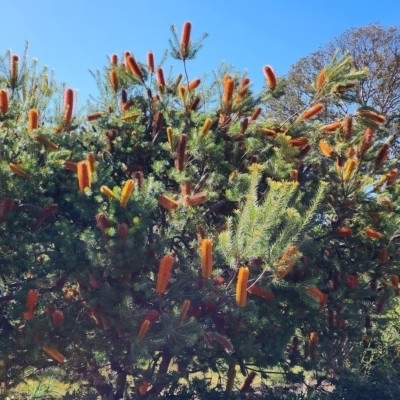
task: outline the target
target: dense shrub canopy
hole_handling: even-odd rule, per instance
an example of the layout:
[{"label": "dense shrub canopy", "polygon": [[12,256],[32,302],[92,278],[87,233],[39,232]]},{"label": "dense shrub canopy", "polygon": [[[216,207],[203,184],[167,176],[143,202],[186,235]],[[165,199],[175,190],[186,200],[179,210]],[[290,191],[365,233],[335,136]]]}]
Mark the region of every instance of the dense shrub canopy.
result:
[{"label": "dense shrub canopy", "polygon": [[[170,55],[182,61],[182,72],[169,77],[151,52],[143,64],[130,53],[110,56],[110,64],[94,74],[99,85],[99,98],[91,102],[85,122],[75,113],[75,95],[72,89],[57,87],[45,70],[40,72],[12,53],[1,59],[5,70],[0,77],[0,260],[1,266],[0,379],[9,390],[40,371],[57,371],[60,380],[81,385],[69,398],[156,398],[175,395],[183,399],[213,391],[251,392],[254,375],[265,380],[270,370],[281,373],[287,382],[301,382],[306,374],[335,379],[349,368],[370,372],[374,367],[374,350],[380,346],[398,291],[398,173],[390,151],[393,139],[380,130],[386,118],[368,105],[358,105],[353,90],[368,71],[354,69],[349,54],[337,55],[313,78],[314,93],[309,102],[285,119],[273,119],[265,110],[285,93],[285,80],[275,76],[272,66],[264,66],[265,86],[260,94],[253,91],[250,77],[234,70],[221,70],[209,86],[190,74],[190,66],[203,42],[192,40],[190,23],[185,24],[180,40],[174,29]],[[352,111],[342,118],[325,121],[329,107],[347,105]],[[219,378],[216,384],[201,378],[211,371]],[[60,104],[52,105],[51,99],[62,90],[64,94]]]}]

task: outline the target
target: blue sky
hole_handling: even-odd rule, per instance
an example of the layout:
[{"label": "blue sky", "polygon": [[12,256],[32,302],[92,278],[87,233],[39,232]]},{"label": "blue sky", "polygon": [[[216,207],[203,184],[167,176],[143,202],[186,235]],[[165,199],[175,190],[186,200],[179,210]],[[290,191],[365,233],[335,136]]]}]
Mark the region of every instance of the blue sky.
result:
[{"label": "blue sky", "polygon": [[[45,64],[54,69],[57,80],[65,82],[71,87],[78,90],[81,105],[90,93],[96,95],[96,87],[87,70],[100,68],[107,64],[107,55],[130,50],[139,61],[145,62],[147,52],[152,49],[158,61],[167,47],[171,24],[176,24],[180,36],[181,25],[187,20],[192,22],[192,38],[198,38],[204,31],[210,34],[196,60],[189,62],[189,78],[194,78],[217,69],[223,59],[239,70],[247,69],[252,80],[258,86],[263,82],[262,67],[267,64],[272,65],[278,74],[285,74],[293,63],[349,28],[358,27],[377,22],[386,27],[399,25],[400,2],[393,0],[381,0],[377,2],[354,0],[319,1],[313,0],[255,0],[245,1],[233,0],[227,1],[219,0],[187,1],[173,0],[121,0],[117,1],[69,0],[0,0],[1,29],[0,38],[0,54],[4,54],[7,48],[18,54],[22,52],[26,40],[31,41],[29,56],[39,58],[39,65]],[[169,59],[165,65],[165,70],[173,62]],[[181,70],[177,67],[173,69],[177,74]]]}]

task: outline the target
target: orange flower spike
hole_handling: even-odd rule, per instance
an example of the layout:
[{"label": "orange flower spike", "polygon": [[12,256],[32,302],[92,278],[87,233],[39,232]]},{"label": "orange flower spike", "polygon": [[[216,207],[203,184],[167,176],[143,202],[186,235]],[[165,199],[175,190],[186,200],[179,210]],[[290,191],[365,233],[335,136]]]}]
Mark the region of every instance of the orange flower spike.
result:
[{"label": "orange flower spike", "polygon": [[[40,143],[52,150],[56,150],[58,149],[58,145],[45,138],[44,136],[37,134],[38,135],[34,135],[35,140]],[[75,171],[76,173],[76,168]]]},{"label": "orange flower spike", "polygon": [[71,88],[66,88],[64,94],[64,109],[63,120],[66,125],[70,125],[71,124],[74,108],[74,92]]},{"label": "orange flower spike", "polygon": [[299,180],[299,171],[296,169],[295,169],[290,172],[290,176],[291,180],[295,181],[296,182],[300,181]]},{"label": "orange flower spike", "polygon": [[382,115],[375,112],[371,110],[361,110],[357,112],[357,115],[361,117],[362,118],[369,120],[377,124],[381,124],[385,122],[386,120],[385,116]]},{"label": "orange flower spike", "polygon": [[132,74],[136,76],[138,79],[143,80],[143,74],[141,69],[135,59],[132,55],[129,55],[126,59],[127,66]]},{"label": "orange flower spike", "polygon": [[392,275],[391,278],[391,282],[394,288],[396,296],[400,295],[399,294],[399,277],[396,275]]},{"label": "orange flower spike", "polygon": [[377,157],[375,161],[375,168],[376,170],[380,168],[384,163],[387,159],[389,154],[389,144],[385,143],[380,150]]},{"label": "orange flower spike", "polygon": [[202,136],[206,136],[208,133],[213,123],[212,119],[208,118],[207,118],[204,123],[202,129],[201,127],[201,132]]},{"label": "orange flower spike", "polygon": [[100,187],[100,192],[107,197],[111,199],[116,197],[115,196],[115,195],[111,189],[104,185]]},{"label": "orange flower spike", "polygon": [[0,110],[2,114],[6,114],[8,112],[9,106],[9,95],[8,90],[4,89],[1,89],[0,92]]},{"label": "orange flower spike", "polygon": [[369,228],[365,230],[366,235],[371,238],[376,239],[380,239],[382,236],[382,234],[377,231],[370,228]]},{"label": "orange flower spike", "polygon": [[141,383],[139,387],[139,393],[142,395],[146,394],[150,385],[149,382],[145,381]]},{"label": "orange flower spike", "polygon": [[165,78],[164,75],[163,70],[162,68],[158,68],[156,72],[156,78],[158,86],[161,88],[166,86]]},{"label": "orange flower spike", "polygon": [[77,164],[76,162],[66,161],[64,163],[65,168],[73,172],[77,172]]},{"label": "orange flower spike", "polygon": [[112,66],[117,66],[118,64],[118,55],[114,53],[115,54],[112,54],[110,58],[110,62]]},{"label": "orange flower spike", "polygon": [[10,62],[10,75],[11,87],[14,88],[15,88],[18,80],[18,74],[19,56],[17,55],[12,55]]},{"label": "orange flower spike", "polygon": [[335,151],[326,141],[322,140],[319,142],[319,146],[322,153],[327,157],[332,157],[335,153]]},{"label": "orange flower spike", "polygon": [[202,193],[193,194],[195,195],[186,196],[185,201],[185,205],[188,206],[195,206],[203,204],[207,201],[207,196],[205,193],[201,192]]},{"label": "orange flower spike", "polygon": [[201,242],[201,273],[203,278],[207,279],[211,277],[212,273],[213,262],[212,257],[212,248],[213,244],[211,239],[203,239]]},{"label": "orange flower spike", "polygon": [[184,300],[184,302],[182,303],[180,316],[179,319],[178,325],[181,325],[185,319],[187,315],[188,311],[190,307],[191,302],[188,300]]},{"label": "orange flower spike", "polygon": [[252,122],[256,120],[257,120],[260,115],[262,110],[261,107],[257,107],[254,111],[250,118],[250,122]]},{"label": "orange flower spike", "polygon": [[238,275],[236,289],[236,305],[240,307],[245,307],[247,303],[247,286],[249,275],[249,269],[246,267],[240,267],[238,271]]},{"label": "orange flower spike", "polygon": [[150,327],[151,322],[147,319],[145,319],[142,323],[139,330],[138,334],[138,338],[141,340],[143,340],[145,337]]},{"label": "orange flower spike", "polygon": [[351,159],[347,161],[346,164],[343,175],[343,181],[347,181],[350,177],[356,165],[356,161],[352,159]]},{"label": "orange flower spike", "polygon": [[307,120],[317,115],[324,110],[324,105],[321,103],[317,103],[306,111],[300,116],[300,120]]},{"label": "orange flower spike", "polygon": [[155,69],[154,55],[151,51],[147,53],[147,64],[148,68],[151,73],[154,73]]},{"label": "orange flower spike", "polygon": [[342,122],[341,121],[337,121],[330,124],[324,125],[318,129],[322,133],[329,133],[334,132],[340,128],[341,128],[342,124]]},{"label": "orange flower spike", "polygon": [[174,257],[170,254],[166,254],[161,260],[157,277],[156,288],[156,293],[163,294],[165,293],[168,284],[171,277],[172,267],[174,261]]},{"label": "orange flower spike", "polygon": [[87,161],[89,168],[89,173],[92,175],[94,173],[95,169],[95,162],[96,162],[94,153],[90,152],[87,156]]},{"label": "orange flower spike", "polygon": [[86,117],[86,120],[89,122],[96,120],[102,117],[105,114],[102,112],[94,112],[90,114],[89,113]]},{"label": "orange flower spike", "polygon": [[275,298],[275,296],[273,292],[263,289],[258,285],[253,285],[247,290],[248,292],[249,293],[258,296],[267,300],[274,300]]},{"label": "orange flower spike", "polygon": [[187,22],[184,23],[181,37],[180,48],[180,54],[183,59],[186,59],[188,55],[189,51],[190,42],[191,30],[191,23],[187,21]]},{"label": "orange flower spike", "polygon": [[51,314],[51,315],[53,322],[56,325],[62,325],[64,322],[64,314],[61,310],[57,309]]},{"label": "orange flower spike", "polygon": [[30,289],[27,295],[26,304],[26,309],[29,311],[33,311],[36,307],[38,301],[39,295],[39,291],[35,289],[34,290]]},{"label": "orange flower spike", "polygon": [[338,237],[351,237],[353,233],[351,228],[345,227],[341,227],[343,228],[339,228],[336,232],[335,230],[335,235]]},{"label": "orange flower spike", "polygon": [[197,78],[193,80],[189,83],[188,87],[189,91],[196,89],[200,84],[201,82],[200,78]]},{"label": "orange flower spike", "polygon": [[273,91],[276,87],[277,80],[276,77],[275,73],[271,66],[267,65],[263,68],[264,75],[267,81],[267,84],[270,90]]},{"label": "orange flower spike", "polygon": [[351,116],[349,115],[342,120],[341,125],[342,131],[342,135],[345,140],[347,140],[351,137],[352,133],[353,121]]},{"label": "orange flower spike", "polygon": [[30,178],[30,174],[29,174],[20,168],[16,165],[12,163],[10,163],[8,164],[11,171],[17,175],[18,175],[24,178],[28,179]]},{"label": "orange flower spike", "polygon": [[187,143],[187,135],[182,133],[179,137],[178,147],[177,152],[177,161],[176,166],[178,170],[179,171],[183,171],[184,167],[186,151]]},{"label": "orange flower spike", "polygon": [[43,351],[55,360],[60,363],[62,363],[65,361],[65,357],[59,352],[55,349],[49,346],[46,345],[42,347],[42,349]]},{"label": "orange flower spike", "polygon": [[387,182],[387,186],[392,186],[396,181],[398,177],[398,170],[397,168],[390,171],[390,172],[386,174]]},{"label": "orange flower spike", "polygon": [[28,115],[28,132],[32,132],[33,130],[38,128],[38,113],[37,109],[30,109]]},{"label": "orange flower spike", "polygon": [[381,250],[379,254],[379,260],[380,264],[386,264],[388,262],[389,258],[388,254],[386,250]]},{"label": "orange flower spike", "polygon": [[230,78],[228,78],[224,80],[224,84],[223,101],[224,104],[228,104],[232,99],[234,88],[234,80]]},{"label": "orange flower spike", "polygon": [[316,352],[317,352],[318,341],[319,337],[318,338],[318,333],[314,332],[311,332],[309,336],[310,350],[310,357],[312,361],[316,361],[317,356]]},{"label": "orange flower spike", "polygon": [[318,92],[319,91],[320,91],[324,85],[326,81],[326,72],[325,68],[322,68],[317,77],[315,86]]},{"label": "orange flower spike", "polygon": [[293,147],[301,147],[305,146],[309,144],[309,140],[305,137],[297,137],[299,138],[290,139],[289,142]]},{"label": "orange flower spike", "polygon": [[361,155],[365,154],[367,150],[371,147],[372,142],[375,132],[374,130],[370,128],[366,128],[366,129],[364,132],[363,140],[362,141],[360,151],[360,155]]},{"label": "orange flower spike", "polygon": [[91,187],[90,168],[87,162],[88,161],[82,161],[77,163],[77,170],[78,180],[79,190],[84,193],[85,188],[89,188]]},{"label": "orange flower spike", "polygon": [[125,208],[132,194],[135,185],[133,180],[132,179],[128,179],[130,180],[127,180],[122,190],[121,195],[120,202],[120,206],[123,208]]},{"label": "orange flower spike", "polygon": [[113,92],[117,92],[119,87],[117,71],[115,69],[111,69],[109,72],[109,77],[111,88],[115,91]]},{"label": "orange flower spike", "polygon": [[161,195],[158,199],[158,203],[164,208],[169,211],[171,211],[175,210],[179,207],[179,203],[171,198],[165,195]]}]

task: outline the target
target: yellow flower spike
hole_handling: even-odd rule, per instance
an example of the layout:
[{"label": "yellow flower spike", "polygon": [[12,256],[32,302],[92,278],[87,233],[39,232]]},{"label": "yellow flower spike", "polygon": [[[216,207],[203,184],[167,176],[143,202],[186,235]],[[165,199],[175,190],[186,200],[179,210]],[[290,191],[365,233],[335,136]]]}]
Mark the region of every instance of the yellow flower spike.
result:
[{"label": "yellow flower spike", "polygon": [[129,200],[134,189],[134,181],[130,179],[125,183],[125,184],[122,190],[120,202],[120,206],[123,208],[125,208]]},{"label": "yellow flower spike", "polygon": [[115,195],[111,189],[104,185],[100,187],[100,192],[107,197],[111,199],[116,197],[115,196]]}]

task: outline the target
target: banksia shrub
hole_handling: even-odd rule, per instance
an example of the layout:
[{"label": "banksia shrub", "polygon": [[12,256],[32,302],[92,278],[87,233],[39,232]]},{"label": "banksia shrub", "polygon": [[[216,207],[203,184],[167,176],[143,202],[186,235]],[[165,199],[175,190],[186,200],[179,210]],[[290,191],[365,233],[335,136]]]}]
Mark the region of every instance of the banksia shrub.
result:
[{"label": "banksia shrub", "polygon": [[78,184],[80,192],[84,192],[85,188],[89,188],[91,187],[91,183],[90,168],[87,162],[88,161],[82,161],[77,163],[77,168]]},{"label": "banksia shrub", "polygon": [[130,180],[127,180],[123,187],[121,194],[120,201],[120,206],[123,208],[125,208],[133,192],[134,188],[135,185],[133,180],[132,179],[128,179]]},{"label": "banksia shrub", "polygon": [[240,307],[245,307],[247,303],[247,286],[249,275],[249,269],[246,267],[240,267],[238,270],[237,282],[236,287],[236,305]]},{"label": "banksia shrub", "polygon": [[164,294],[168,285],[169,281],[171,277],[172,267],[174,261],[174,257],[170,254],[166,254],[161,260],[157,277],[156,286],[156,293],[160,294]]},{"label": "banksia shrub", "polygon": [[212,273],[213,262],[212,255],[212,246],[213,244],[211,239],[203,239],[201,242],[201,273],[202,277],[207,279],[211,277]]},{"label": "banksia shrub", "polygon": [[28,115],[28,132],[32,132],[34,130],[38,128],[38,113],[37,109],[30,109]]}]

